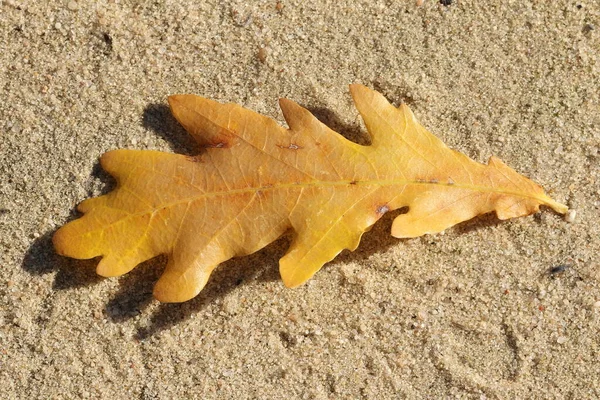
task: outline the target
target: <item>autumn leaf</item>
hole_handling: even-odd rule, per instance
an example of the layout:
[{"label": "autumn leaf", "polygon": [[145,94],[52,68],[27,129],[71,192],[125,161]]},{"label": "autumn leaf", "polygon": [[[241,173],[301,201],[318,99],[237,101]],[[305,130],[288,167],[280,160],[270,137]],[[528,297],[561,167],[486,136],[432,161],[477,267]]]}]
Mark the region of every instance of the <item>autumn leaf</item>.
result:
[{"label": "autumn leaf", "polygon": [[362,234],[388,211],[408,206],[408,212],[395,217],[391,235],[400,238],[409,238],[440,231],[481,214],[494,211],[501,220],[537,212],[541,204],[562,214],[568,207],[551,200],[539,185],[520,175],[493,156],[485,166],[449,148],[419,124],[406,104],[395,108],[380,94],[360,85],[350,85],[352,97],[373,139],[370,147],[353,143],[325,126],[308,111],[290,100],[280,99],[280,105],[289,129],[281,127],[274,120],[233,104],[223,104],[193,95],[176,95],[168,98],[173,114],[204,149],[195,157],[152,151],[120,150],[108,152],[101,157],[101,164],[117,181],[116,189],[106,195],[84,201],[77,208],[85,215],[56,231],[53,241],[58,254],[81,259],[102,257],[96,271],[103,276],[118,276],[126,273],[142,262],[161,254],[168,255],[168,263],[154,290],[155,297],[162,302],[181,302],[193,298],[202,290],[214,268],[226,260],[258,251],[292,228],[294,234],[290,249],[280,261],[280,272],[286,287],[297,287],[306,281],[344,249],[355,250]]}]

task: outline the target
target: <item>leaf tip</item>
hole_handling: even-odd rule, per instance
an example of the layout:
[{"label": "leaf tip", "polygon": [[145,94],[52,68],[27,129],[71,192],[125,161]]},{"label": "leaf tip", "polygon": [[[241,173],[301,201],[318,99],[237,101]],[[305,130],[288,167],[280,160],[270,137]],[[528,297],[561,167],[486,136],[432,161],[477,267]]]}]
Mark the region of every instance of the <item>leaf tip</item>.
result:
[{"label": "leaf tip", "polygon": [[153,292],[153,296],[161,302],[168,303],[178,303],[187,301],[198,295],[205,286],[215,266],[202,265],[198,264],[181,269],[182,265],[178,264],[171,258],[163,274],[154,287]]},{"label": "leaf tip", "polygon": [[182,121],[186,116],[186,113],[189,113],[189,110],[193,110],[195,101],[198,96],[186,94],[176,94],[168,96],[167,101],[169,105],[171,112],[176,119],[185,126]]},{"label": "leaf tip", "polygon": [[316,124],[321,125],[320,121],[309,111],[293,101],[285,98],[279,98],[279,104],[285,120],[290,129],[290,130],[301,131],[314,126]]},{"label": "leaf tip", "polygon": [[54,233],[52,237],[52,243],[56,253],[61,256],[69,257],[77,259],[90,259],[100,255],[101,251],[96,243],[90,244],[82,231],[86,227],[81,223],[82,219],[77,219],[79,220],[72,221],[63,226]]},{"label": "leaf tip", "polygon": [[66,256],[66,246],[67,239],[65,233],[65,227],[62,227],[59,229],[53,234],[52,239],[52,243],[56,253],[62,256]]},{"label": "leaf tip", "polygon": [[350,93],[355,103],[359,103],[362,99],[364,99],[369,95],[373,95],[377,93],[371,89],[364,85],[356,83],[354,83],[349,85],[349,87]]},{"label": "leaf tip", "polygon": [[191,95],[178,94],[174,94],[176,95],[171,95],[167,97],[167,101],[172,110],[175,107],[177,107],[185,101],[185,97]]},{"label": "leaf tip", "polygon": [[284,115],[284,117],[288,123],[289,125],[288,116],[295,112],[297,112],[299,108],[301,108],[298,104],[291,100],[286,98],[279,98],[278,102],[281,109]]},{"label": "leaf tip", "polygon": [[287,288],[296,288],[300,286],[310,279],[321,267],[323,265],[301,265],[294,260],[289,253],[279,261],[279,270],[282,281]]}]

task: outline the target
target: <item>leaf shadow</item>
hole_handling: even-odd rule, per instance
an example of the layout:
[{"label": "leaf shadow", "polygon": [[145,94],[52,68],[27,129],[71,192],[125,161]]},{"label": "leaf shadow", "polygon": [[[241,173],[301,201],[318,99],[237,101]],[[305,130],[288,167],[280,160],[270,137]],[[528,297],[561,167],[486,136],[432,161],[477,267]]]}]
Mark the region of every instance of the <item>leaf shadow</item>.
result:
[{"label": "leaf shadow", "polygon": [[399,209],[385,213],[377,222],[370,231],[364,233],[362,237],[358,248],[353,252],[345,250],[327,265],[334,265],[338,263],[343,263],[361,261],[367,259],[376,253],[386,251],[390,248],[400,243],[405,239],[394,238],[391,234],[391,226],[394,219],[400,215],[408,212],[408,207],[404,207]]},{"label": "leaf shadow", "polygon": [[160,103],[157,103],[146,106],[143,112],[142,125],[147,129],[151,130],[167,142],[172,150],[177,153],[190,156],[199,154],[202,150],[198,143],[193,138],[179,123],[173,116],[170,109],[167,105]]},{"label": "leaf shadow", "polygon": [[460,223],[450,228],[454,230],[458,235],[465,234],[482,229],[493,227],[496,227],[504,222],[498,218],[494,212],[490,212]]},{"label": "leaf shadow", "polygon": [[[398,216],[409,211],[409,207],[404,207],[387,213],[374,225],[372,230],[364,234],[356,251],[352,252],[346,250],[328,264],[358,261],[366,259],[377,253],[383,252],[393,246],[408,240],[415,240],[413,239],[402,239],[396,238],[391,235],[391,228],[393,220]],[[487,213],[462,222],[448,228],[448,231],[453,231],[457,235],[462,235],[500,225],[504,222],[496,217],[496,213]],[[427,240],[428,235],[418,237],[422,240]]]},{"label": "leaf shadow", "polygon": [[[136,340],[144,340],[158,333],[184,321],[196,314],[219,298],[223,298],[229,293],[244,284],[252,284],[279,281],[278,260],[283,256],[291,241],[292,235],[288,233],[261,250],[248,256],[232,259],[220,265],[213,273],[208,283],[198,296],[185,303],[161,303],[150,318],[151,322],[147,326],[139,328],[136,336]],[[392,237],[389,232],[393,219],[408,209],[405,208],[387,213],[374,225],[372,230],[364,234],[359,247],[355,252],[345,251],[329,263],[325,264],[324,268],[345,262],[362,260],[377,252],[384,251],[390,247],[399,243],[399,239]],[[125,301],[130,295],[131,287],[124,287],[120,295]],[[137,314],[134,308],[130,313],[131,317]],[[151,301],[151,289],[147,294]],[[124,319],[112,319],[117,322]]]},{"label": "leaf shadow", "polygon": [[309,111],[320,121],[334,131],[340,134],[349,140],[361,145],[367,146],[371,144],[371,139],[369,134],[363,129],[359,123],[346,123],[340,118],[338,114],[326,107],[318,106],[308,106],[302,105]]},{"label": "leaf shadow", "polygon": [[[85,184],[86,192],[86,198],[99,196],[107,194],[116,188],[116,180],[107,172],[103,169],[98,158],[92,167],[89,179]],[[82,216],[75,206],[71,211],[66,222],[69,222]]]},{"label": "leaf shadow", "polygon": [[152,292],[154,284],[159,278],[163,271],[166,264],[166,256],[157,256],[136,266],[133,270],[117,278],[119,283],[119,288],[117,292],[113,294],[104,309],[106,316],[113,322],[117,323],[126,321],[142,313],[154,300]]},{"label": "leaf shadow", "polygon": [[[278,281],[279,277],[277,260],[282,257],[289,244],[289,235],[285,235],[256,253],[240,258],[235,258],[221,264],[212,274],[205,288],[195,298],[183,303],[160,303],[150,318],[150,323],[146,326],[140,327],[135,336],[137,340],[143,340],[184,321],[196,314],[219,299],[224,298],[227,294],[243,285]],[[110,316],[114,322],[121,322],[138,314],[140,306],[129,300],[131,296],[131,286],[124,284],[112,303],[135,305],[133,309],[127,310],[120,317]],[[163,269],[156,269],[159,273],[155,272],[156,279],[140,284],[135,282],[135,278],[127,279],[137,286],[145,288],[143,296],[133,295],[139,297],[143,304],[149,304],[152,299],[152,287]]]},{"label": "leaf shadow", "polygon": [[[55,252],[52,242],[52,237],[58,228],[46,232],[34,240],[25,253],[21,266],[27,272],[33,275],[44,275],[48,273],[57,272],[52,287],[57,290],[63,290],[91,285],[99,282],[103,279],[94,272],[99,259],[79,260],[61,256]],[[103,170],[98,159],[94,164],[88,180],[84,184],[87,198],[106,194],[115,188],[116,182],[112,176]],[[64,224],[81,217],[81,213],[74,206]]]},{"label": "leaf shadow", "polygon": [[[139,327],[135,336],[136,340],[144,340],[182,322],[223,298],[242,285],[279,281],[278,260],[283,256],[291,241],[292,234],[288,233],[256,253],[224,262],[214,271],[207,285],[198,296],[185,303],[160,303],[152,313],[149,324]],[[94,272],[99,258],[88,260],[77,260],[60,256],[54,252],[51,238],[55,231],[51,231],[37,239],[26,254],[23,263],[23,268],[30,273],[39,275],[57,271],[53,286],[54,290],[64,290],[88,286],[98,283],[104,279]],[[166,264],[166,256],[159,256],[137,266],[134,270],[119,278],[119,289],[106,304],[105,313],[114,324],[126,322],[142,313],[155,301],[151,290],[162,273]],[[400,243],[404,240],[393,238],[389,232],[394,218],[407,211],[406,207],[385,214],[373,227],[370,231],[364,234],[359,247],[355,252],[345,251],[324,267],[326,268],[341,263],[361,261]],[[454,228],[464,233],[500,223],[492,213],[463,223]]]},{"label": "leaf shadow", "polygon": [[[183,127],[179,123],[172,114],[169,106],[161,103],[154,103],[147,106],[144,110],[142,120],[142,125],[147,129],[151,130],[165,140],[173,151],[180,154],[189,155],[198,155],[203,149]],[[354,142],[365,146],[370,145],[371,141],[369,134],[363,129],[359,123],[347,123],[342,120],[337,113],[326,107],[309,105],[301,105],[309,111],[320,121],[334,131]]]},{"label": "leaf shadow", "polygon": [[380,93],[392,104],[396,106],[403,103],[413,106],[416,102],[415,98],[412,95],[410,86],[402,82],[397,82],[393,83],[377,79],[370,82],[373,89]]},{"label": "leaf shadow", "polygon": [[84,260],[78,260],[58,255],[54,250],[52,243],[52,236],[56,230],[52,230],[35,239],[33,243],[26,252],[22,262],[22,268],[30,274],[39,276],[54,272],[56,272],[52,288],[56,290],[65,290],[69,289],[89,286],[100,282],[103,278],[99,276],[95,273],[95,266],[98,262],[98,259]]}]

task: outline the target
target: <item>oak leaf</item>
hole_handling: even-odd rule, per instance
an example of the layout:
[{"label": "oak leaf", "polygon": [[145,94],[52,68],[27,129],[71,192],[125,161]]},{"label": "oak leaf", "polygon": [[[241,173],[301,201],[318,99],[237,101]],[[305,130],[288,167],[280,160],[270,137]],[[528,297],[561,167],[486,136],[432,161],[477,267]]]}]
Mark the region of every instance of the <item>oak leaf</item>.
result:
[{"label": "oak leaf", "polygon": [[551,200],[539,185],[519,174],[493,156],[485,166],[449,148],[419,124],[407,105],[393,106],[379,93],[357,84],[350,87],[354,101],[372,137],[372,145],[365,146],[349,141],[323,124],[308,111],[290,100],[280,99],[280,105],[289,129],[284,128],[271,119],[234,104],[223,104],[193,95],[175,95],[168,98],[174,116],[203,148],[202,154],[192,157],[155,151],[115,150],[101,156],[101,164],[117,181],[117,188],[106,195],[86,200],[77,207],[85,215],[56,231],[53,240],[58,254],[81,259],[102,257],[96,272],[103,276],[118,276],[126,273],[142,262],[160,254],[169,256],[166,269],[154,288],[154,296],[162,302],[181,302],[193,298],[202,290],[214,268],[226,260],[258,251],[292,228],[294,235],[290,248],[280,262],[280,274],[286,286],[295,287],[303,283],[344,249],[355,250],[362,234],[388,211],[408,206],[408,212],[395,217],[391,234],[399,238],[410,238],[440,231],[481,214],[494,211],[501,220],[538,212],[539,205],[548,206],[562,214],[568,207]]}]

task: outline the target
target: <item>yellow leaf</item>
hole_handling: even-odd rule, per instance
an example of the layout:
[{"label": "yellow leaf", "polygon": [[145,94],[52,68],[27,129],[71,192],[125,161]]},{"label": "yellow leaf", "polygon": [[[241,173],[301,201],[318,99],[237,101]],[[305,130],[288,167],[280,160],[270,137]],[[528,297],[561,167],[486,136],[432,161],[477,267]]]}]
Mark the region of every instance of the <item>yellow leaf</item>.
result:
[{"label": "yellow leaf", "polygon": [[96,272],[103,276],[117,276],[128,272],[138,264],[160,254],[168,255],[168,264],[154,291],[155,298],[165,302],[181,302],[196,296],[203,288],[214,268],[230,258],[250,254],[264,247],[292,228],[295,235],[289,250],[280,262],[280,273],[286,286],[295,287],[303,283],[344,249],[355,250],[362,234],[388,211],[408,206],[410,210],[393,220],[392,235],[399,238],[415,237],[440,231],[481,214],[494,211],[501,220],[535,213],[542,204],[563,214],[568,208],[550,199],[540,186],[520,175],[493,156],[485,166],[447,147],[418,123],[408,106],[393,107],[381,94],[360,85],[351,85],[351,93],[372,137],[372,146],[362,146],[347,140],[324,125],[309,112],[290,100],[282,99],[280,105],[290,129],[285,129],[271,119],[234,104],[223,104],[193,95],[175,95],[168,99],[174,116],[205,149],[194,157],[151,151],[117,150],[102,155],[101,164],[117,181],[117,188],[109,194],[81,202],[79,209],[85,215],[59,229],[53,239],[58,254],[84,259],[102,256]]}]

